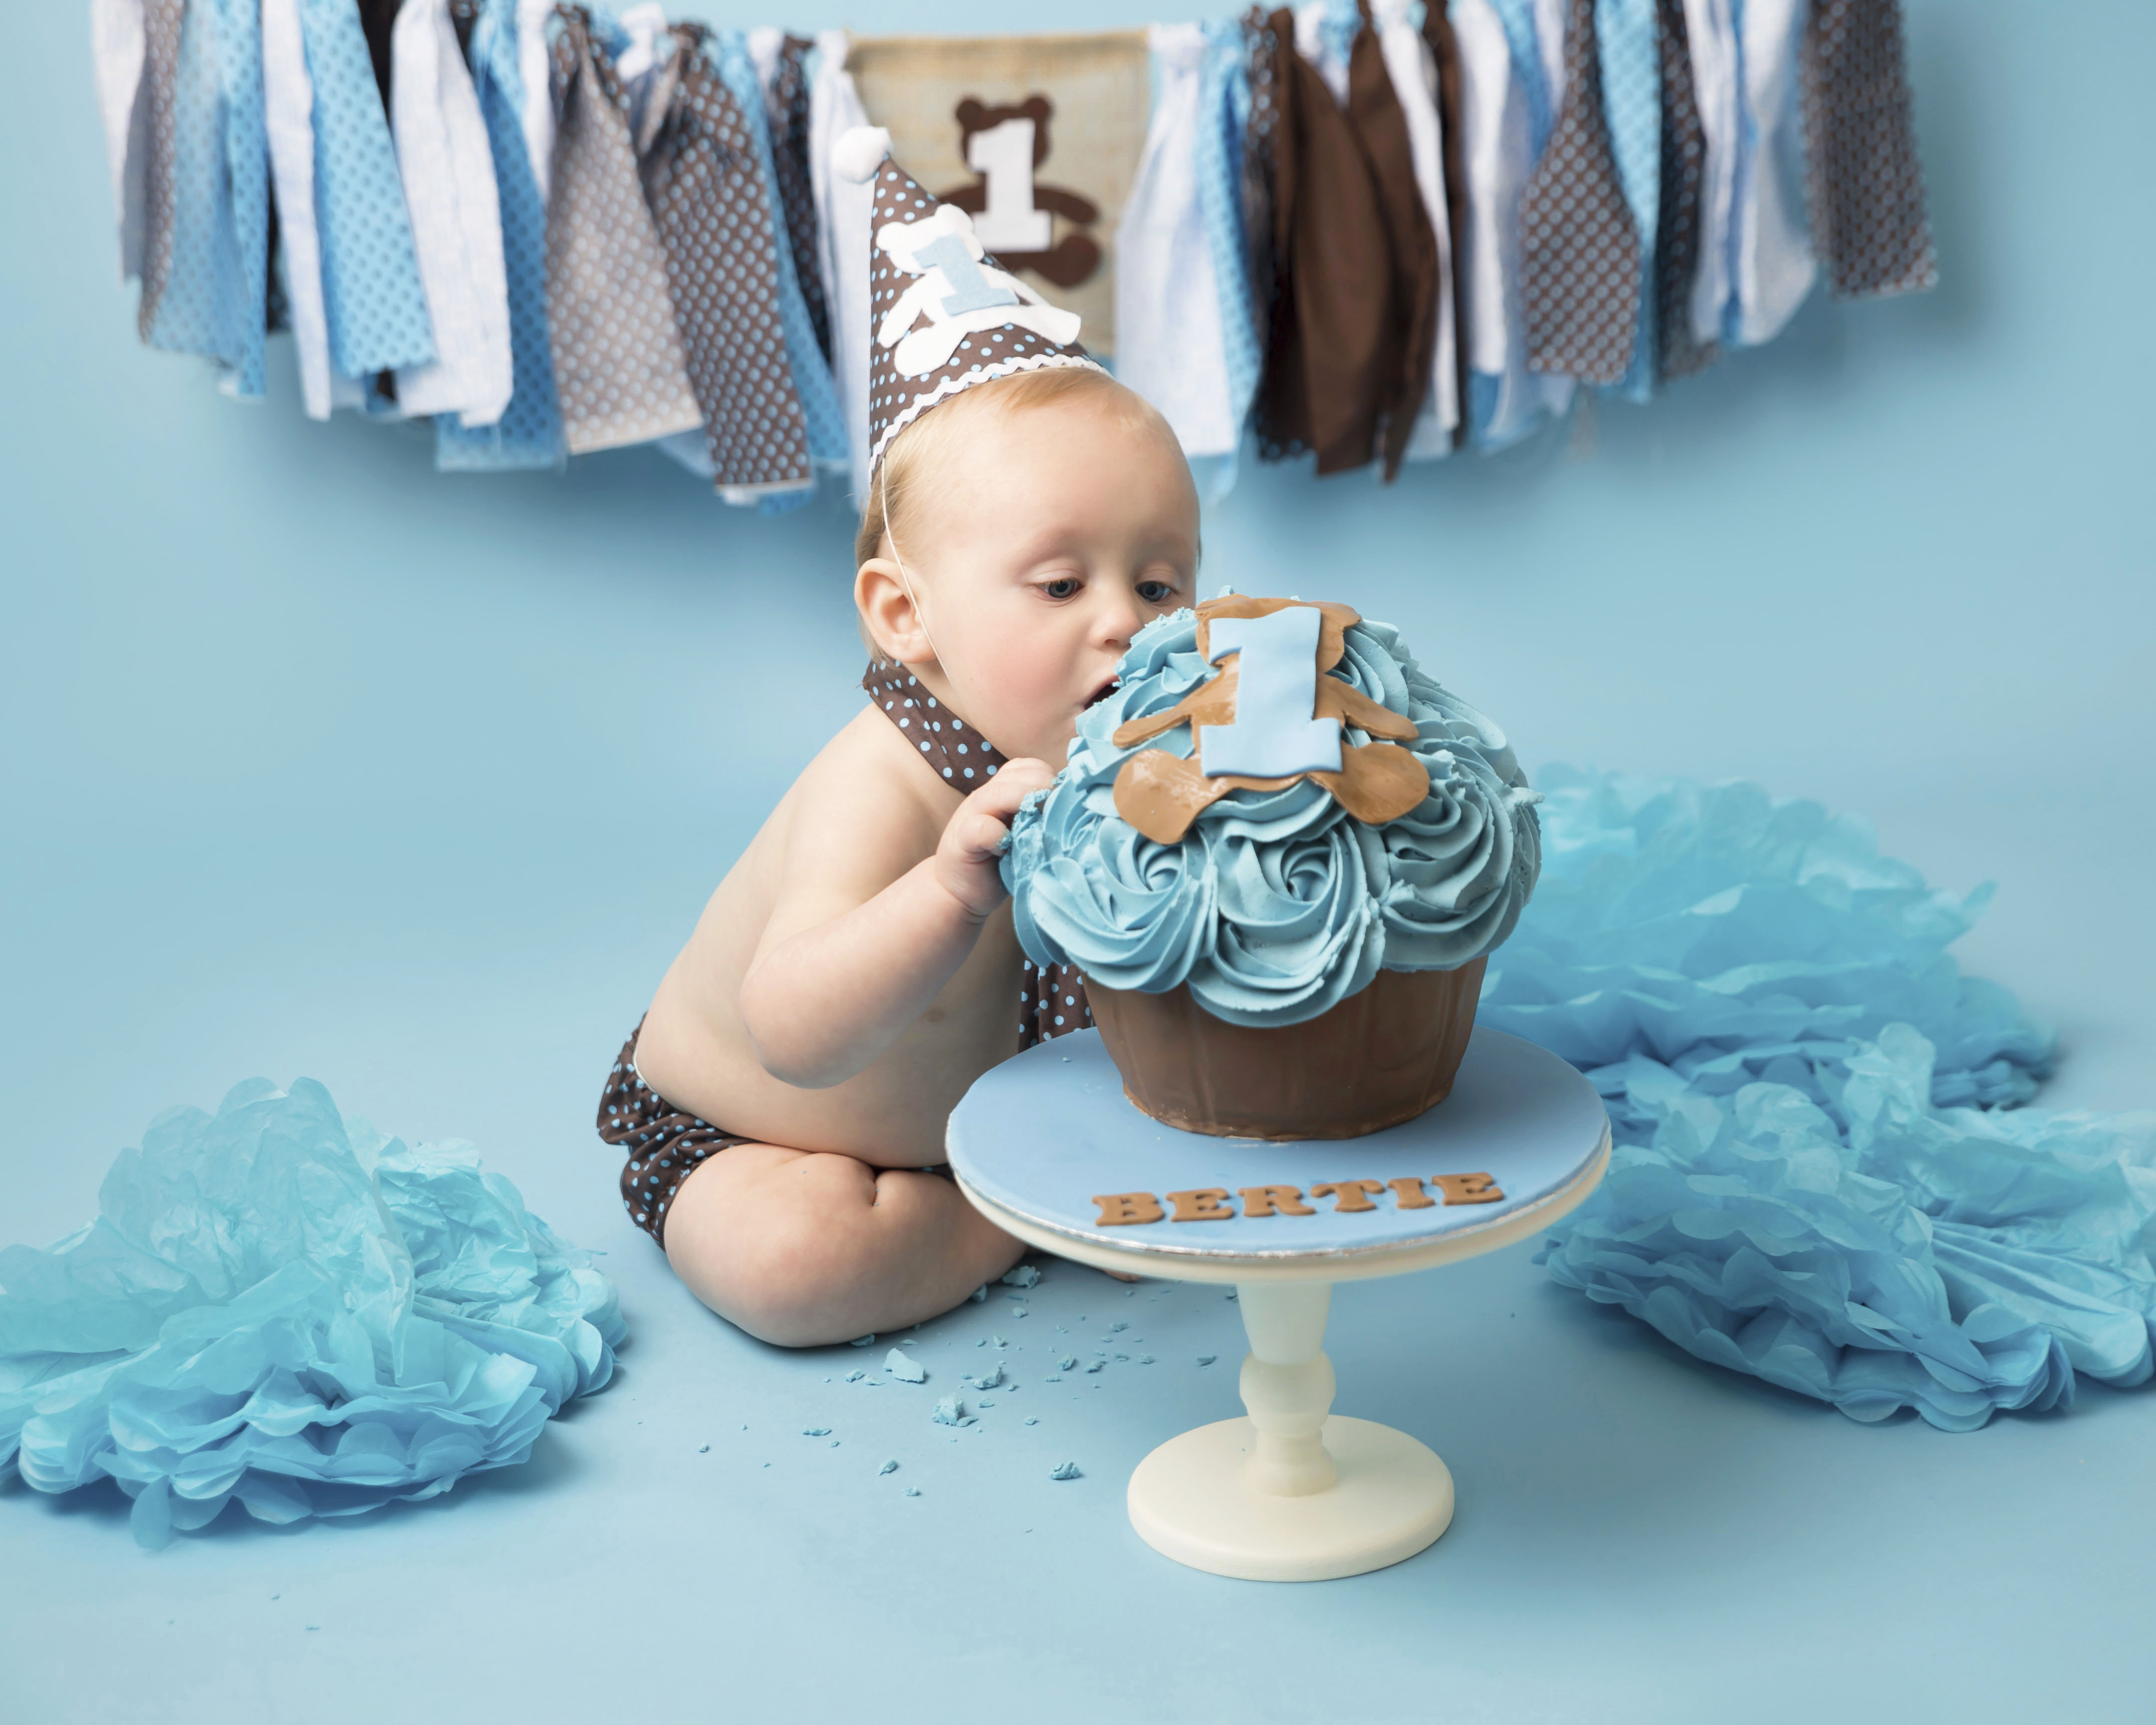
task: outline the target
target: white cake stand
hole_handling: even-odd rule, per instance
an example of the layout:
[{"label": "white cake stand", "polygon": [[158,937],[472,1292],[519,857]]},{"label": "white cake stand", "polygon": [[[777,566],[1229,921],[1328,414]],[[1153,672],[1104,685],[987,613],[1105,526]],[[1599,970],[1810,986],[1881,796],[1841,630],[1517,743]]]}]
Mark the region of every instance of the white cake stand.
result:
[{"label": "white cake stand", "polygon": [[[948,1153],[962,1191],[986,1217],[1030,1245],[1110,1272],[1235,1285],[1250,1345],[1239,1383],[1246,1415],[1196,1428],[1158,1446],[1137,1467],[1128,1486],[1127,1510],[1139,1535],[1167,1557],[1211,1573],[1257,1580],[1318,1580],[1363,1574],[1412,1557],[1444,1533],[1454,1512],[1453,1481],[1439,1455],[1410,1435],[1331,1412],[1336,1378],[1322,1346],[1333,1282],[1419,1271],[1528,1239],[1578,1206],[1599,1183],[1609,1157],[1609,1120],[1593,1085],[1560,1058],[1507,1034],[1478,1029],[1448,1101],[1413,1122],[1360,1139],[1276,1143],[1181,1132],[1152,1119],[1131,1104],[1096,1031],[1045,1043],[983,1076],[951,1117]],[[1308,1214],[1252,1214],[1243,1187],[1293,1188]],[[1144,1214],[1148,1195],[1164,1213],[1158,1221],[1103,1221],[1103,1216]]]}]

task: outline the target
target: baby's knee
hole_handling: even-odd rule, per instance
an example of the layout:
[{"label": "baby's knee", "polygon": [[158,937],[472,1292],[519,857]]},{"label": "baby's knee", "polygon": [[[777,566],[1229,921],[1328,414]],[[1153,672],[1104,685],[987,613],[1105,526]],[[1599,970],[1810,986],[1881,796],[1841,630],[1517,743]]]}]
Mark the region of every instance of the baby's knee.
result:
[{"label": "baby's knee", "polygon": [[774,1345],[806,1348],[851,1338],[850,1309],[857,1304],[855,1285],[865,1269],[858,1230],[875,1200],[874,1177],[850,1157],[797,1153],[783,1165],[722,1170],[737,1177],[726,1180],[716,1163],[685,1184],[670,1214],[665,1250],[676,1273],[705,1304],[751,1335]]}]

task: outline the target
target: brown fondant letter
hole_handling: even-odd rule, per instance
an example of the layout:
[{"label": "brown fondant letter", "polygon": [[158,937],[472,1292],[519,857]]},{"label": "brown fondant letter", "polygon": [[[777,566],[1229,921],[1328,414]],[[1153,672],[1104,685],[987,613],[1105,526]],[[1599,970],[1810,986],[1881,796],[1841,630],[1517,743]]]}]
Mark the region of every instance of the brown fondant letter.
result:
[{"label": "brown fondant letter", "polygon": [[1091,1200],[1101,1208],[1098,1226],[1156,1223],[1163,1219],[1163,1212],[1156,1197],[1147,1191],[1096,1195]]},{"label": "brown fondant letter", "polygon": [[1358,1179],[1317,1184],[1311,1189],[1312,1196],[1336,1195],[1336,1213],[1366,1212],[1375,1209],[1370,1196],[1385,1189],[1383,1183],[1374,1180]]},{"label": "brown fondant letter", "polygon": [[1448,1205],[1501,1202],[1506,1195],[1487,1173],[1472,1173],[1465,1174],[1434,1176],[1431,1181],[1443,1192],[1443,1202]]},{"label": "brown fondant letter", "polygon": [[1174,1208],[1171,1221],[1180,1222],[1233,1219],[1236,1214],[1233,1208],[1224,1203],[1229,1195],[1225,1189],[1199,1189],[1168,1193],[1167,1197]]},{"label": "brown fondant letter", "polygon": [[1433,1207],[1435,1203],[1423,1189],[1424,1183],[1419,1178],[1404,1177],[1391,1179],[1386,1183],[1395,1194],[1398,1209]]},{"label": "brown fondant letter", "polygon": [[1244,1200],[1243,1214],[1246,1218],[1269,1217],[1276,1214],[1295,1215],[1317,1214],[1315,1209],[1303,1203],[1301,1189],[1288,1185],[1265,1185],[1238,1189]]}]

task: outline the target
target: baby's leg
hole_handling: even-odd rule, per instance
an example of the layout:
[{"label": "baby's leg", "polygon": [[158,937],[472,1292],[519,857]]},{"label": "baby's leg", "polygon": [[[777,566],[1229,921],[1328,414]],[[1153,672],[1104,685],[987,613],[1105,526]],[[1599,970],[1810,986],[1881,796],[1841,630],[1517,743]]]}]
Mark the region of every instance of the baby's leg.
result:
[{"label": "baby's leg", "polygon": [[901,1327],[947,1311],[1013,1266],[1023,1253],[1021,1244],[982,1218],[946,1178],[904,1170],[876,1169],[844,1154],[808,1153],[765,1144],[742,1144],[712,1157],[689,1176],[668,1205],[664,1240],[670,1262],[685,1285],[710,1308],[762,1340],[788,1347],[825,1344]]}]

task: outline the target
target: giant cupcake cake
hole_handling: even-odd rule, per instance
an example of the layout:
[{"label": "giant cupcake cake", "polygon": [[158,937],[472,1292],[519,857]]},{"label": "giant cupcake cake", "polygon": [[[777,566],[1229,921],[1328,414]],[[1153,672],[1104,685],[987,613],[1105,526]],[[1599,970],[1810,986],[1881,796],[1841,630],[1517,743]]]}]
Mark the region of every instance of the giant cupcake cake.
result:
[{"label": "giant cupcake cake", "polygon": [[1276,1139],[1356,1137],[1414,1117],[1445,1098],[1466,1046],[1486,955],[1508,937],[1531,893],[1540,866],[1536,801],[1499,727],[1424,675],[1389,625],[1363,621],[1346,605],[1226,595],[1152,623],[1132,642],[1112,691],[1083,714],[1064,770],[1015,817],[1004,870],[1020,942],[1034,963],[1075,964],[1086,977],[1094,1016],[1134,1104],[1185,1130]]}]

